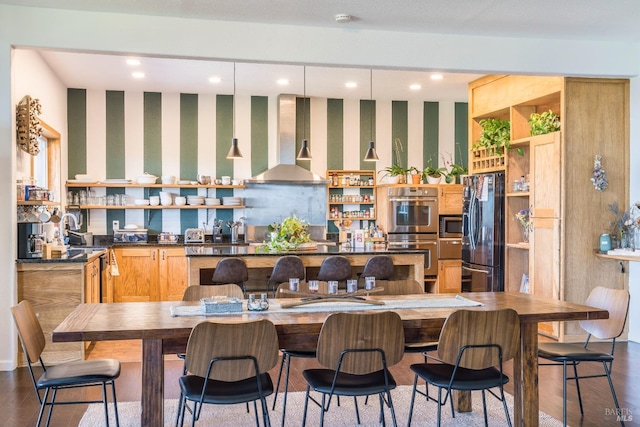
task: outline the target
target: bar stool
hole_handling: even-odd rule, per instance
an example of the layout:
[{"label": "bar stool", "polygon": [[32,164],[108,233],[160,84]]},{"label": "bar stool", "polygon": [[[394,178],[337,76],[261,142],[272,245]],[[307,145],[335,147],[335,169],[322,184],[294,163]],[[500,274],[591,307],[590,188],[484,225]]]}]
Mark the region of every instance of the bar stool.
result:
[{"label": "bar stool", "polygon": [[219,261],[216,267],[211,281],[215,284],[238,284],[246,295],[246,288],[245,283],[248,279],[248,270],[245,262],[241,258],[229,257],[228,258],[224,258]]},{"label": "bar stool", "polygon": [[279,258],[276,262],[270,275],[267,280],[267,293],[271,292],[275,296],[276,289],[279,283],[287,282],[291,278],[298,278],[301,282],[305,277],[305,268],[300,257],[293,255],[287,255]]},{"label": "bar stool", "polygon": [[347,258],[343,256],[335,255],[337,256],[330,256],[324,259],[322,263],[318,274],[317,279],[323,281],[344,281],[351,278],[352,276],[351,264]]},{"label": "bar stool", "polygon": [[391,257],[384,255],[375,255],[368,259],[360,276],[365,278],[368,277],[375,277],[376,280],[389,280],[393,276],[394,270],[394,265]]}]

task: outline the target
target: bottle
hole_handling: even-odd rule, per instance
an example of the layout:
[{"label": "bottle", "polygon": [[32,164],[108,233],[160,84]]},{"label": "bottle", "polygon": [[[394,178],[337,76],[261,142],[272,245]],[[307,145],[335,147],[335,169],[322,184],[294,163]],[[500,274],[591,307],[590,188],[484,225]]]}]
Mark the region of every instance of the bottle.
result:
[{"label": "bottle", "polygon": [[601,253],[605,253],[610,250],[611,250],[611,238],[609,234],[604,233],[600,235],[599,241],[600,251]]},{"label": "bottle", "polygon": [[332,185],[335,187],[339,186],[338,185],[338,177],[337,173],[333,173],[335,174],[332,174]]}]

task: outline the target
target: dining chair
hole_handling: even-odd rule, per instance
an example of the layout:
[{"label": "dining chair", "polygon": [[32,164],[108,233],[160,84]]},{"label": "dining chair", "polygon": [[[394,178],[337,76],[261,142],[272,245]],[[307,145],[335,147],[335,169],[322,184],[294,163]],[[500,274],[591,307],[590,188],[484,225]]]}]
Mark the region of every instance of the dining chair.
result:
[{"label": "dining chair", "polygon": [[[121,369],[120,362],[115,359],[99,359],[71,361],[53,366],[46,366],[41,356],[45,346],[45,337],[37,316],[28,300],[23,300],[17,305],[10,308],[17,327],[19,337],[26,359],[30,376],[37,396],[40,403],[40,408],[36,425],[40,425],[46,406],[49,406],[46,424],[48,426],[50,422],[54,405],[103,403],[106,423],[107,427],[109,423],[107,397],[107,384],[111,385],[116,424],[119,427],[119,421],[115,385],[115,379],[119,377]],[[81,387],[93,387],[102,386],[102,400],[92,400],[55,402],[58,390],[75,389]],[[39,362],[43,371],[37,380],[33,364]],[[51,391],[51,400],[48,402],[48,396]],[[43,389],[45,394],[40,395]]]},{"label": "dining chair", "polygon": [[245,262],[243,259],[235,257],[227,257],[220,260],[216,266],[211,282],[215,285],[226,284],[230,283],[239,285],[242,289],[243,293],[246,293],[246,286],[245,284],[248,279],[248,270]]},{"label": "dining chair", "polygon": [[244,294],[242,289],[239,285],[232,283],[217,285],[191,285],[185,289],[182,300],[185,301],[199,301],[200,299],[215,296],[223,296],[232,297],[240,299],[244,299]]},{"label": "dining chair", "polygon": [[256,425],[260,425],[256,401],[260,401],[264,426],[271,426],[265,397],[273,393],[273,384],[268,371],[276,365],[278,358],[278,340],[275,324],[265,319],[256,321],[237,323],[218,323],[205,321],[195,326],[189,337],[185,361],[187,373],[179,379],[181,393],[178,404],[177,424],[183,426],[185,411],[191,401],[194,405],[188,408],[192,415],[192,426],[198,420],[204,404],[224,405],[253,402]]},{"label": "dining chair", "polygon": [[323,281],[336,281],[340,282],[352,278],[352,271],[350,261],[345,256],[339,255],[333,255],[325,258],[321,264],[317,277],[318,280]]},{"label": "dining chair", "polygon": [[[622,289],[616,290],[598,286],[592,290],[584,305],[604,309],[609,312],[609,318],[598,320],[583,320],[578,323],[588,334],[584,344],[576,343],[544,342],[539,343],[538,357],[554,363],[539,363],[539,366],[547,366],[554,365],[563,367],[563,423],[566,427],[567,387],[567,380],[575,380],[581,414],[584,415],[579,379],[606,377],[608,381],[611,393],[618,413],[621,412],[611,376],[616,340],[623,332],[628,315],[630,296],[629,291]],[[601,362],[605,373],[588,375],[579,375],[577,369],[578,364],[587,362]],[[601,341],[611,341],[610,352],[594,350],[588,348],[592,336]],[[573,366],[574,377],[567,377],[567,365]],[[624,425],[622,419],[620,425]]]},{"label": "dining chair", "polygon": [[[360,425],[360,418],[357,402],[357,396],[378,395],[380,406],[380,420],[384,426],[384,405],[389,407],[394,427],[397,423],[391,393],[396,387],[396,382],[388,368],[398,363],[403,358],[404,340],[404,331],[402,321],[397,313],[388,311],[359,313],[347,312],[332,313],[325,321],[319,335],[317,347],[317,361],[324,368],[307,369],[302,372],[307,385],[302,425],[305,427],[309,400],[320,406],[320,427],[324,425],[324,415],[330,408],[332,396],[353,396],[357,421]],[[322,394],[320,403],[310,395],[311,389]]]},{"label": "dining chair", "polygon": [[289,255],[285,256],[282,256],[276,260],[272,271],[267,280],[267,293],[270,293],[275,296],[276,287],[281,283],[286,282],[291,278],[296,278],[303,282],[305,275],[305,268],[300,257],[293,255]]},{"label": "dining chair", "polygon": [[[452,399],[452,390],[476,391],[481,389],[484,410],[485,426],[488,422],[485,390],[489,391],[493,396],[502,401],[508,426],[512,426],[502,386],[510,380],[503,372],[503,363],[514,358],[519,348],[520,328],[518,314],[512,309],[506,309],[486,311],[465,310],[461,309],[450,314],[444,324],[440,335],[437,352],[440,363],[427,363],[413,364],[410,368],[415,374],[407,426],[411,425],[416,393],[425,395],[416,388],[419,377],[438,388],[437,426],[441,425],[441,409],[446,403],[447,399]],[[499,387],[499,396],[490,389]],[[443,400],[442,390],[447,390]],[[455,419],[455,413],[452,405],[452,415]]]}]

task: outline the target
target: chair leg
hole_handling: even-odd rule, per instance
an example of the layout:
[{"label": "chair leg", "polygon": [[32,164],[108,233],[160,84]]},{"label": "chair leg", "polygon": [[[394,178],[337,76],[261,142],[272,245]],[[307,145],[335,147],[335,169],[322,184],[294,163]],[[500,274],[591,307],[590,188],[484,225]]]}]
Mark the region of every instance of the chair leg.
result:
[{"label": "chair leg", "polygon": [[303,415],[302,427],[305,427],[306,425],[306,420],[308,407],[310,388],[310,386],[307,386],[305,397],[305,402],[304,406]]},{"label": "chair leg", "polygon": [[379,406],[379,423],[382,424],[382,427],[386,427],[386,421],[384,416],[383,405],[383,398],[381,393],[378,394]]},{"label": "chair leg", "polygon": [[[268,411],[268,406],[266,400],[266,398],[261,396],[260,401],[261,399],[261,404],[263,416],[263,423],[265,427],[270,427],[270,417]],[[257,424],[257,427],[259,427],[259,424]]]},{"label": "chair leg", "polygon": [[440,427],[441,425],[441,411],[442,403],[441,405],[442,399],[442,389],[440,386],[438,389],[438,399],[437,418],[437,427]]},{"label": "chair leg", "polygon": [[576,384],[577,392],[579,401],[579,405],[581,413],[581,415],[584,415],[583,408],[583,406],[581,398],[581,392],[579,383],[579,379],[577,369],[577,365],[574,361],[573,363],[574,377]]},{"label": "chair leg", "polygon": [[181,416],[183,405],[183,397],[182,392],[181,390],[178,401],[178,405],[176,413],[176,420],[175,427],[179,427],[183,424],[180,424]]},{"label": "chair leg", "polygon": [[483,411],[485,423],[485,426],[488,426],[488,419],[486,403],[486,394],[484,389],[480,392],[482,393]]},{"label": "chair leg", "polygon": [[49,427],[51,418],[52,418],[52,412],[55,404],[55,400],[57,393],[57,388],[54,387],[49,408],[46,425],[46,427]]},{"label": "chair leg", "polygon": [[280,366],[278,375],[278,379],[276,385],[274,396],[274,402],[273,400],[272,410],[275,410],[276,403],[278,395],[279,388],[281,380],[283,368],[288,357],[286,353],[283,352]]},{"label": "chair leg", "polygon": [[324,393],[322,393],[321,407],[320,416],[320,422],[319,427],[323,427],[324,425],[325,405],[326,398],[326,394]]},{"label": "chair leg", "polygon": [[[615,391],[611,376],[610,366],[607,366],[607,362],[603,362],[603,364],[607,377],[614,401],[615,407],[616,405],[617,414],[621,413],[618,400]],[[621,416],[620,421],[621,425],[624,426],[624,422],[622,417]]]},{"label": "chair leg", "polygon": [[360,423],[359,406],[358,408],[357,399],[355,395],[354,397],[354,403],[357,420],[357,421],[358,426]]},{"label": "chair leg", "polygon": [[414,406],[416,391],[418,379],[418,375],[416,373],[414,380],[410,405],[408,418],[407,427],[411,427],[412,415]]},{"label": "chair leg", "polygon": [[512,425],[506,401],[504,393],[504,389],[502,385],[501,384],[500,389],[501,397],[503,405],[503,407],[505,411],[505,415],[508,425],[508,427],[512,427]]},{"label": "chair leg", "polygon": [[[258,410],[256,401],[255,400],[253,401],[254,407],[254,412],[256,424],[257,427],[261,426],[260,425],[258,415]],[[248,406],[248,401],[247,403],[247,408]]]},{"label": "chair leg", "polygon": [[567,385],[567,362],[563,360],[563,426],[567,426],[567,415],[566,411],[567,401],[567,389],[566,391]]},{"label": "chair leg", "polygon": [[112,389],[112,393],[114,408],[116,423],[116,427],[119,427],[119,416],[118,412],[116,394],[115,385],[115,381],[114,379],[111,383]]},{"label": "chair leg", "polygon": [[107,397],[106,382],[102,382],[102,389],[103,403],[105,418],[106,426],[108,427],[109,425],[109,418],[107,401]]},{"label": "chair leg", "polygon": [[39,427],[40,425],[48,397],[49,389],[48,387],[47,389],[45,389],[44,395],[41,401],[41,405],[36,425],[36,427]]}]

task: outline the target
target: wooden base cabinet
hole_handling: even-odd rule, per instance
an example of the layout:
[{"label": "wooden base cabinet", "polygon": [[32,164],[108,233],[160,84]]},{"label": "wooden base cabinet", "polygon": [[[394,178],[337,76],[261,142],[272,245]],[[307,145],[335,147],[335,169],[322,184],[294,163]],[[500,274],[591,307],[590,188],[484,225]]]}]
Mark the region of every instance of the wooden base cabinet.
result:
[{"label": "wooden base cabinet", "polygon": [[461,293],[462,265],[462,261],[457,259],[453,259],[451,260],[438,260],[438,274],[435,286],[435,293]]},{"label": "wooden base cabinet", "polygon": [[182,247],[130,247],[122,248],[118,247],[114,249],[118,267],[119,275],[113,277],[113,302],[129,302],[152,301],[180,300],[188,281],[188,273],[187,261]]},{"label": "wooden base cabinet", "polygon": [[[507,190],[505,208],[506,226],[505,291],[513,292],[525,291],[542,297],[582,304],[593,288],[601,285],[619,289],[628,287],[628,276],[622,275],[616,260],[601,260],[594,255],[600,234],[609,231],[612,218],[608,206],[615,201],[624,210],[629,199],[629,79],[599,79],[563,77],[509,76],[494,75],[481,78],[469,84],[469,146],[472,163],[470,172],[475,174],[494,170],[506,170]],[[483,153],[471,149],[480,136],[480,120],[490,118],[510,120],[512,149],[501,160],[483,161]],[[531,137],[528,121],[532,113],[542,113],[550,110],[560,117],[561,131]],[[585,334],[574,321],[554,324],[540,324],[540,332],[563,341],[581,341]],[[602,156],[603,166],[607,173],[608,187],[605,192],[596,190],[590,180],[596,155]],[[532,225],[528,242],[523,239],[522,227],[514,217],[519,210],[529,210]],[[524,190],[513,190],[513,181],[528,177],[529,187]],[[527,277],[529,285],[521,287]]]}]

